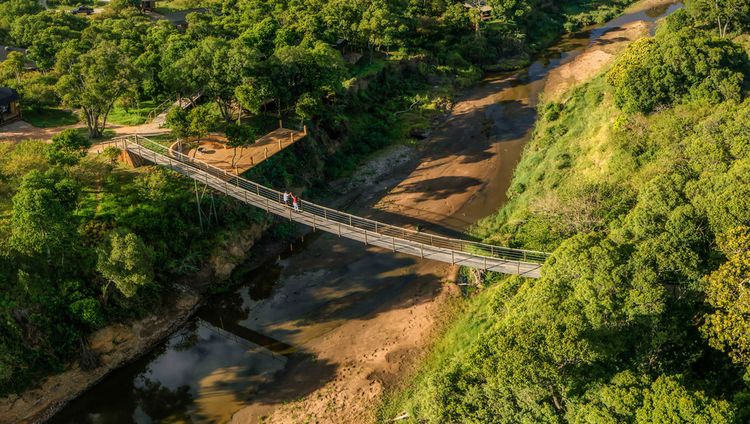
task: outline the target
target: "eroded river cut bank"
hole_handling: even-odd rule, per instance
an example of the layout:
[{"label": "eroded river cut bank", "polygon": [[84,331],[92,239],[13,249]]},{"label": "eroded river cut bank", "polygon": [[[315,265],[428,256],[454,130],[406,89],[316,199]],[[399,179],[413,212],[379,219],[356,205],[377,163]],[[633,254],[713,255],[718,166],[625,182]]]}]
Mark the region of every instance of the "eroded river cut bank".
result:
[{"label": "eroded river cut bank", "polygon": [[[443,283],[455,279],[454,267],[384,251],[326,234],[315,233],[280,259],[244,274],[241,287],[232,293],[212,298],[181,328],[142,359],[111,374],[52,418],[52,423],[259,422],[368,422],[381,391],[412,370],[429,345],[444,304],[456,293],[455,287]],[[433,131],[429,141],[419,148],[396,147],[383,152],[368,165],[368,190],[355,203],[354,210],[359,214],[399,224],[416,225],[438,231],[461,231],[502,206],[513,172],[536,120],[535,107],[541,94],[554,99],[567,88],[599,73],[629,41],[648,34],[656,20],[680,6],[672,2],[646,1],[635,6],[614,21],[562,39],[525,70],[490,76],[458,98],[450,116]]]}]

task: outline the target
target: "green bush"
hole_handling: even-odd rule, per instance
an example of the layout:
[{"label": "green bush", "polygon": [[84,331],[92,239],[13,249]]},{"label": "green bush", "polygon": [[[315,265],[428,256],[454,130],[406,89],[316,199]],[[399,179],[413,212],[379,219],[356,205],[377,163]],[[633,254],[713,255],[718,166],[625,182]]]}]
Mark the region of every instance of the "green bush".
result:
[{"label": "green bush", "polygon": [[614,89],[615,103],[626,112],[636,112],[649,113],[660,107],[668,106],[688,98],[694,100],[703,99],[715,104],[728,100],[741,101],[743,85],[748,67],[747,53],[740,47],[728,40],[714,38],[690,28],[685,28],[674,33],[662,32],[655,38],[641,39],[631,44],[613,66],[607,75],[607,81]]}]

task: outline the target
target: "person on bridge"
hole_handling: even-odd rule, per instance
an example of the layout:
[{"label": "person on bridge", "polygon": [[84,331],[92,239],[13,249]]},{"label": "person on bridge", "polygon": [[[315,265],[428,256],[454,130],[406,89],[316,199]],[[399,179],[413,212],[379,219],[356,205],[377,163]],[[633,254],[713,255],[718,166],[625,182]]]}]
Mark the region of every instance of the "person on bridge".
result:
[{"label": "person on bridge", "polygon": [[290,193],[286,191],[283,194],[283,203],[287,206],[289,205],[289,201]]},{"label": "person on bridge", "polygon": [[295,212],[300,212],[299,203],[299,201],[297,197],[292,194],[291,196],[292,198],[292,202],[293,208]]}]

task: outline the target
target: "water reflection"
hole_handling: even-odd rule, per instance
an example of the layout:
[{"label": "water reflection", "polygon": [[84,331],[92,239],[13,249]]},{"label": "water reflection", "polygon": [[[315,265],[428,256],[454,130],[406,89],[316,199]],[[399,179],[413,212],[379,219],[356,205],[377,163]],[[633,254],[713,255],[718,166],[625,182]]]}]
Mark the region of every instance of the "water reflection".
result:
[{"label": "water reflection", "polygon": [[94,389],[73,403],[50,422],[57,423],[115,424],[136,423],[141,424],[183,422],[227,422],[231,417],[232,411],[240,408],[258,389],[264,383],[272,379],[274,374],[285,367],[287,358],[258,344],[226,331],[201,319],[195,319],[156,351],[137,363],[112,375]]}]

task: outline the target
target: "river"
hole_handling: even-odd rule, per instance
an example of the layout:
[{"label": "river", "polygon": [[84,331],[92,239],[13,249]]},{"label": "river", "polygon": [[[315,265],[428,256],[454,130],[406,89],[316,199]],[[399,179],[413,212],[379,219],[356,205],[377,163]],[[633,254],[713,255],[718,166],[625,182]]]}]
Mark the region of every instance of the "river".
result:
[{"label": "river", "polygon": [[[50,422],[60,424],[99,423],[103,424],[177,422],[228,422],[237,411],[244,408],[241,422],[253,422],[282,405],[316,392],[351,368],[358,379],[383,381],[398,374],[393,358],[401,355],[400,363],[408,363],[412,348],[400,333],[413,330],[415,339],[430,337],[421,321],[412,319],[413,313],[433,300],[448,272],[447,267],[384,251],[328,235],[315,234],[291,252],[253,272],[240,273],[242,286],[232,293],[211,298],[184,327],[143,358],[115,372],[63,409]],[[358,212],[377,218],[413,222],[459,231],[501,207],[514,170],[536,120],[535,105],[550,72],[574,59],[608,33],[639,19],[651,23],[681,6],[675,3],[652,8],[632,10],[609,23],[567,36],[522,71],[491,76],[462,95],[451,117],[433,133],[432,147],[420,154],[419,160],[378,183],[378,195]],[[343,381],[333,385],[330,404],[336,406],[336,390],[368,391]],[[369,355],[382,363],[375,373],[351,357]],[[358,346],[375,345],[365,352]],[[375,395],[366,393],[364,399],[376,399]],[[382,352],[380,346],[397,346]]]}]

